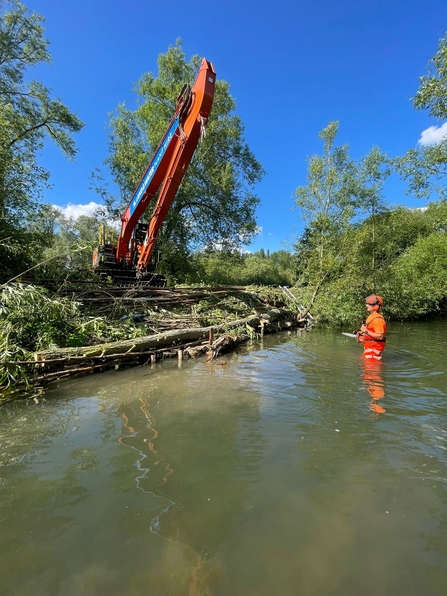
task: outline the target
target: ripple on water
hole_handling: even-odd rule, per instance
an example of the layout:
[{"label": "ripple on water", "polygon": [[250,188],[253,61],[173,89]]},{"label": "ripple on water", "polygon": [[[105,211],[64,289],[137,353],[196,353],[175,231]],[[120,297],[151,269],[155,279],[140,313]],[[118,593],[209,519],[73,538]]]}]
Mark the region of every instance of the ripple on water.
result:
[{"label": "ripple on water", "polygon": [[[88,569],[107,560],[123,583],[111,586],[107,593],[136,595],[149,588],[162,593],[186,593],[171,582],[182,569],[200,593],[277,595],[301,593],[336,594],[394,593],[419,596],[427,577],[444,577],[446,552],[445,517],[447,498],[447,419],[445,358],[427,331],[423,343],[415,325],[402,345],[391,339],[379,372],[367,379],[359,345],[336,334],[318,330],[302,337],[280,335],[225,357],[227,367],[202,361],[174,362],[97,377],[97,387],[88,379],[61,389],[41,407],[18,404],[0,416],[0,428],[9,441],[0,446],[10,459],[9,471],[1,468],[3,563],[3,581],[9,581],[9,593],[19,593],[23,585],[32,585],[38,593],[52,593],[44,581],[58,582],[60,577],[85,578],[92,593],[106,593]],[[368,379],[380,383],[386,413],[373,419],[369,411]],[[225,571],[213,579],[203,553]],[[310,569],[309,583],[298,584]],[[434,595],[445,594],[445,583]]]},{"label": "ripple on water", "polygon": [[445,375],[445,354],[440,354],[438,350],[424,349],[423,353],[414,350],[410,350],[399,348],[395,348],[386,352],[386,365],[388,370],[398,379],[405,379],[409,378],[414,379],[436,375]]},{"label": "ripple on water", "polygon": [[313,380],[319,379],[326,374],[329,365],[314,350],[302,347],[290,342],[270,347],[267,351],[254,352],[244,358],[237,370],[237,375],[242,385],[250,387],[261,396],[263,413],[276,419],[286,426],[296,424],[296,420],[310,420],[316,404],[320,399],[321,391],[315,387]]}]

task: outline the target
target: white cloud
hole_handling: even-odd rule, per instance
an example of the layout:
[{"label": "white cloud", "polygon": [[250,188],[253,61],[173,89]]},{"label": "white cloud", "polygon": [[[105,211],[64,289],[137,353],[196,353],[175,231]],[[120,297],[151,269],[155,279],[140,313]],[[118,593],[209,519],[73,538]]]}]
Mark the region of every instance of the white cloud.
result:
[{"label": "white cloud", "polygon": [[97,210],[102,206],[92,201],[87,204],[81,204],[75,205],[70,203],[69,202],[65,208],[56,205],[52,205],[65,216],[63,217],[70,218],[76,220],[82,215],[87,216],[93,216]]},{"label": "white cloud", "polygon": [[447,122],[440,127],[436,126],[432,126],[428,128],[421,133],[421,137],[418,142],[419,145],[424,146],[434,145],[440,143],[447,135]]}]

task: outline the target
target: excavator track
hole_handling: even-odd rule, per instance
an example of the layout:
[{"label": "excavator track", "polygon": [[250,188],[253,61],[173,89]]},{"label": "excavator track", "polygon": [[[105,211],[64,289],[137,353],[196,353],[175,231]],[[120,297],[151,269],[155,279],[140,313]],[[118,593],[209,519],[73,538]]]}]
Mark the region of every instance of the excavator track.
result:
[{"label": "excavator track", "polygon": [[127,286],[138,285],[142,285],[152,287],[157,287],[162,288],[166,287],[167,283],[166,277],[160,274],[148,273],[137,276],[136,272],[131,270],[129,271],[115,271],[111,270],[109,271],[101,271],[99,275],[102,280],[107,281],[111,280],[114,285],[120,286],[129,285]]}]

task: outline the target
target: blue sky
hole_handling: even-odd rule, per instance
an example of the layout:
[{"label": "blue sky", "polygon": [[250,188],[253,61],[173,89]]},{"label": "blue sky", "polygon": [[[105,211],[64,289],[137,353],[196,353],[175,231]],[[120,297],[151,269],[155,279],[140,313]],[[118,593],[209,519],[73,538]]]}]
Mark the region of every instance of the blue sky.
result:
[{"label": "blue sky", "polygon": [[[322,152],[318,132],[334,119],[340,121],[339,144],[349,143],[354,159],[363,156],[375,145],[395,156],[416,145],[424,129],[444,124],[429,117],[428,113],[415,111],[409,100],[417,90],[419,76],[425,74],[428,61],[436,52],[438,41],[447,31],[447,2],[443,0],[328,0],[298,1],[230,0],[219,2],[165,0],[157,1],[78,0],[70,3],[53,0],[29,0],[26,6],[45,17],[46,35],[51,43],[52,64],[36,67],[29,75],[50,87],[85,123],[83,131],[76,136],[79,152],[74,163],[67,162],[58,150],[48,143],[42,155],[42,164],[51,171],[52,189],[46,192],[44,200],[63,207],[84,205],[100,199],[88,188],[90,171],[101,166],[107,154],[107,115],[123,100],[131,108],[134,104],[133,84],[144,72],[157,70],[157,57],[180,36],[187,58],[196,53],[213,62],[218,78],[228,80],[237,103],[237,112],[244,122],[246,141],[268,172],[256,191],[262,202],[257,214],[262,231],[250,248],[276,250],[289,247],[302,228],[299,211],[292,211],[294,190],[306,181],[306,156]],[[386,187],[386,199],[392,203],[421,206],[420,202],[405,196],[401,183],[392,180]]]}]

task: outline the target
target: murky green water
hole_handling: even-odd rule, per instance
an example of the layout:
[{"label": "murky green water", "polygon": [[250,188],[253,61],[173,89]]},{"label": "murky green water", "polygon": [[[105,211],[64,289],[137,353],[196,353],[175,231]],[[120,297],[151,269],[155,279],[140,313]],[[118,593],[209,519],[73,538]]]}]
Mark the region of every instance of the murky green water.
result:
[{"label": "murky green water", "polygon": [[244,347],[237,353],[225,357],[226,364],[186,361],[180,369],[175,361],[130,370],[106,373],[67,383],[47,393],[45,403],[16,402],[0,408],[0,591],[1,595],[66,596],[212,595],[217,596],[445,596],[447,588],[447,321],[393,325],[382,365],[365,369],[358,344],[334,331],[314,331],[301,337],[295,333],[265,337],[263,343]]}]

